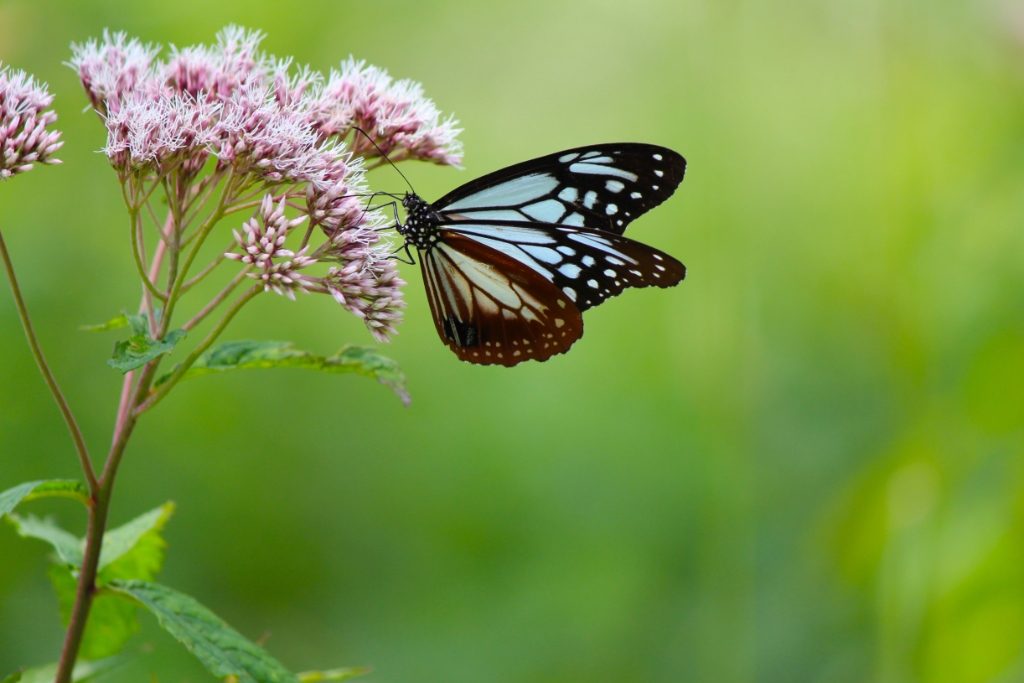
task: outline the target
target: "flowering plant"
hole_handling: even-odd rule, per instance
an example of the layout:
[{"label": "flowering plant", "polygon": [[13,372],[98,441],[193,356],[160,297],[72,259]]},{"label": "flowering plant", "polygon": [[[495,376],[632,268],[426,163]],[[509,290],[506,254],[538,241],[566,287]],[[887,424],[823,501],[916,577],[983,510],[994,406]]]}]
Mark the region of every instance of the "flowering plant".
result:
[{"label": "flowering plant", "polygon": [[[393,247],[381,232],[395,223],[394,203],[376,202],[364,174],[381,163],[415,159],[453,166],[461,161],[456,121],[442,116],[417,83],[393,80],[386,71],[349,58],[326,76],[261,51],[262,34],[228,26],[212,44],[162,50],[117,32],[73,47],[71,63],[107,133],[103,150],[120,183],[128,217],[128,241],[141,286],[139,307],[94,329],[129,329],[128,338],[116,344],[109,364],[124,375],[111,446],[101,468],[95,468],[86,442],[38,344],[2,235],[0,251],[30,346],[67,423],[83,472],[85,483],[57,480],[29,482],[0,493],[0,516],[7,516],[20,535],[50,541],[58,555],[51,575],[68,624],[63,650],[54,668],[24,674],[66,683],[112,660],[135,630],[138,607],[145,607],[216,676],[239,681],[341,680],[358,672],[352,669],[294,674],[189,597],[154,581],[163,559],[162,527],[174,509],[168,503],[109,532],[107,518],[115,478],[135,424],[182,380],[205,371],[283,365],[362,374],[377,378],[407,400],[401,375],[394,363],[368,348],[348,347],[331,356],[318,356],[279,342],[238,341],[216,344],[229,323],[249,301],[267,291],[294,300],[300,294],[325,294],[363,321],[374,339],[387,342],[401,318],[403,284],[391,256]],[[0,181],[56,160],[52,155],[62,146],[47,88],[24,74],[0,67]],[[72,497],[84,503],[89,517],[86,537],[80,541],[48,521],[13,513],[20,503],[46,496]],[[211,298],[196,300],[201,283],[219,278],[222,286]],[[160,367],[177,346],[185,356],[171,368]],[[221,233],[227,246],[212,252],[207,242]],[[189,348],[191,332],[202,328],[206,334]]]}]

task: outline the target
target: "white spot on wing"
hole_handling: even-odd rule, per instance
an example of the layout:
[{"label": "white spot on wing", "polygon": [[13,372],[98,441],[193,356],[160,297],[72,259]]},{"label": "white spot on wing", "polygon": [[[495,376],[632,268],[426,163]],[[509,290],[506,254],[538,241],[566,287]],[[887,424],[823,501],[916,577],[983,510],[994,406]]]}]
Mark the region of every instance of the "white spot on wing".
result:
[{"label": "white spot on wing", "polygon": [[617,205],[613,204],[608,204],[606,208],[606,214],[610,216],[615,214],[619,211]]},{"label": "white spot on wing", "polygon": [[565,187],[559,192],[558,197],[564,201],[570,203],[575,202],[578,198],[578,192],[577,188],[573,187]]},{"label": "white spot on wing", "polygon": [[464,217],[469,220],[485,220],[508,221],[523,221],[522,216],[514,210],[508,209],[497,209],[493,210],[474,210],[464,211],[457,215]]},{"label": "white spot on wing", "polygon": [[582,269],[574,264],[568,263],[559,267],[558,271],[563,275],[570,278],[576,278],[580,273]]},{"label": "white spot on wing", "polygon": [[571,233],[566,236],[570,239],[612,255],[605,258],[610,262],[614,263],[613,258],[624,259],[631,263],[637,263],[636,261],[622,252],[614,248],[610,242],[593,234]]},{"label": "white spot on wing", "polygon": [[584,226],[584,218],[581,214],[577,213],[572,213],[561,221],[561,224],[569,226],[580,227]]},{"label": "white spot on wing", "polygon": [[579,157],[579,153],[571,153],[560,156],[558,160],[563,163],[567,163],[573,161]]},{"label": "white spot on wing", "polygon": [[565,211],[564,205],[559,201],[552,199],[548,199],[543,201],[528,205],[521,209],[526,215],[539,221],[551,223],[557,222],[561,217]]},{"label": "white spot on wing", "polygon": [[634,183],[637,179],[637,175],[631,172],[621,169],[613,167],[583,162],[578,162],[570,165],[569,170],[574,173],[604,175],[614,176],[624,178]]},{"label": "white spot on wing", "polygon": [[657,161],[661,161],[663,158],[662,154],[656,153],[652,155],[653,159]]},{"label": "white spot on wing", "polygon": [[607,180],[605,184],[606,189],[613,193],[617,193],[622,191],[626,187],[621,181],[615,180]]},{"label": "white spot on wing", "polygon": [[561,255],[556,251],[547,247],[537,246],[522,246],[521,248],[537,260],[550,264],[555,264],[560,263],[563,259]]},{"label": "white spot on wing", "polygon": [[597,196],[596,191],[589,191],[584,195],[583,204],[588,209],[593,208],[593,207],[596,202]]}]

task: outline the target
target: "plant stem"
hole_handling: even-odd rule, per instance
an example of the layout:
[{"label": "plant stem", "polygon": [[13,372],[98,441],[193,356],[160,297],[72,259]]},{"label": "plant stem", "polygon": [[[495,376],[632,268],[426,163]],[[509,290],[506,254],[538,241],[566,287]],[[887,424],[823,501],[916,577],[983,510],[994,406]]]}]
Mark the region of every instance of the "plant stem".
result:
[{"label": "plant stem", "polygon": [[126,446],[137,420],[136,416],[131,408],[148,391],[158,360],[154,360],[145,366],[134,392],[122,393],[122,403],[127,402],[127,406],[119,406],[118,413],[126,415],[123,426],[117,433],[108,455],[95,492],[91,498],[82,564],[79,574],[75,599],[54,683],[69,683],[84,633],[96,588],[96,579],[113,486],[117,471]]},{"label": "plant stem", "polygon": [[[174,372],[169,380],[156,392],[150,392],[161,358],[156,358],[142,367],[135,381],[135,371],[126,374],[117,411],[112,443],[99,479],[88,469],[91,491],[85,547],[77,585],[75,601],[58,665],[55,683],[70,683],[95,594],[97,574],[115,478],[128,442],[140,415],[161,400],[194,362],[213,342],[243,305],[262,290],[258,285],[240,298],[225,315],[215,328]],[[185,193],[176,174],[163,174],[160,179],[169,200],[169,214],[147,275],[136,241],[139,206],[131,202],[126,190],[126,199],[132,218],[133,250],[144,286],[140,310],[149,311],[151,325],[154,319],[150,296],[156,295],[166,303],[154,336],[160,339],[166,334],[189,269],[210,230],[221,217],[232,190],[232,176],[229,171],[223,197],[197,231],[198,239],[179,270],[178,261],[182,246]],[[167,291],[156,293],[154,283],[166,256],[168,270]],[[49,383],[51,379],[26,321],[26,330]],[[12,271],[8,266],[19,310],[23,308]],[[214,307],[226,298],[229,290],[214,300]]]},{"label": "plant stem", "polygon": [[239,271],[226,286],[191,319],[182,326],[182,330],[190,331],[201,322],[227,298],[244,278],[249,273],[250,266]]},{"label": "plant stem", "polygon": [[163,399],[201,355],[212,345],[234,317],[248,301],[263,291],[262,285],[255,285],[244,293],[226,312],[214,328],[192,351],[189,355],[155,391],[144,401],[137,405],[135,412],[136,417],[154,406]]},{"label": "plant stem", "polygon": [[141,253],[140,238],[139,234],[142,228],[139,218],[139,214],[138,210],[131,210],[129,214],[131,226],[131,245],[133,256],[138,274],[149,294],[156,297],[162,301],[166,301],[166,295],[158,289],[148,277],[146,271],[146,267]]},{"label": "plant stem", "polygon": [[54,398],[68,428],[91,493],[95,494],[98,488],[98,484],[85,441],[75,418],[46,360],[34,330],[27,308],[23,299],[10,256],[1,231],[0,233],[0,252],[11,288],[17,310],[29,345],[44,379]]}]

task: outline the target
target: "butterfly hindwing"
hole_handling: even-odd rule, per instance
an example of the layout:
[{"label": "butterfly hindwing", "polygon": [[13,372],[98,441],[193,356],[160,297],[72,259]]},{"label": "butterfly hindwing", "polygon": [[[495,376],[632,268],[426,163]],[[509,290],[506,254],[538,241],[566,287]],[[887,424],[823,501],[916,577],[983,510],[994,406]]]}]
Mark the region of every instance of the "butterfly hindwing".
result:
[{"label": "butterfly hindwing", "polygon": [[594,145],[567,150],[510,166],[483,176],[452,191],[432,205],[446,221],[536,222],[599,230],[621,234],[631,221],[667,199],[683,179],[686,163],[682,155],[663,147],[640,143],[618,143]]},{"label": "butterfly hindwing", "polygon": [[519,261],[472,238],[454,232],[443,236],[434,247],[422,254],[421,265],[428,298],[438,334],[460,359],[480,364],[500,364],[510,366],[528,359],[543,360],[565,351],[582,335],[583,327],[580,312],[567,295],[542,276]]},{"label": "butterfly hindwing", "polygon": [[685,266],[674,258],[656,249],[617,234],[569,227],[526,224],[489,224],[451,223],[442,230],[442,235],[456,233],[472,239],[520,262],[550,281],[569,298],[580,311],[593,307],[631,287],[669,287],[678,284],[685,276]]}]

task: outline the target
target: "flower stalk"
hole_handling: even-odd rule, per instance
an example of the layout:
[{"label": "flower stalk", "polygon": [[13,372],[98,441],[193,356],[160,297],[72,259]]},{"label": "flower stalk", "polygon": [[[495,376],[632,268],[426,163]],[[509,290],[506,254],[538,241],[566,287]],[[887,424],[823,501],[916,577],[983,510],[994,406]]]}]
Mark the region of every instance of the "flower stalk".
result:
[{"label": "flower stalk", "polygon": [[[87,533],[74,602],[57,669],[56,683],[70,683],[97,588],[98,569],[116,477],[138,418],[162,401],[205,353],[209,351],[250,300],[267,291],[295,300],[298,294],[325,294],[363,321],[374,339],[387,342],[396,332],[404,304],[401,280],[382,229],[392,221],[372,201],[364,173],[385,153],[394,161],[412,159],[456,166],[462,159],[456,120],[443,117],[416,82],[392,79],[384,70],[350,58],[326,76],[262,52],[262,34],[228,26],[214,44],[171,49],[162,60],[159,48],[115,32],[74,47],[71,63],[107,132],[104,152],[120,182],[129,224],[129,245],[140,283],[139,311],[147,325],[136,324],[133,342],[159,349],[156,353],[115,360],[125,371],[110,446],[101,470],[97,475],[77,423],[47,363],[31,323],[2,234],[0,251],[30,348],[69,428],[89,489]],[[61,144],[48,91],[26,75],[0,67],[0,182],[40,165],[60,163],[52,156]],[[161,372],[171,342],[201,326],[226,305],[221,316],[172,369]],[[237,215],[232,244],[205,264],[207,241]],[[219,276],[224,285],[206,302],[196,296]],[[249,278],[255,282],[238,296],[237,289]]]}]

